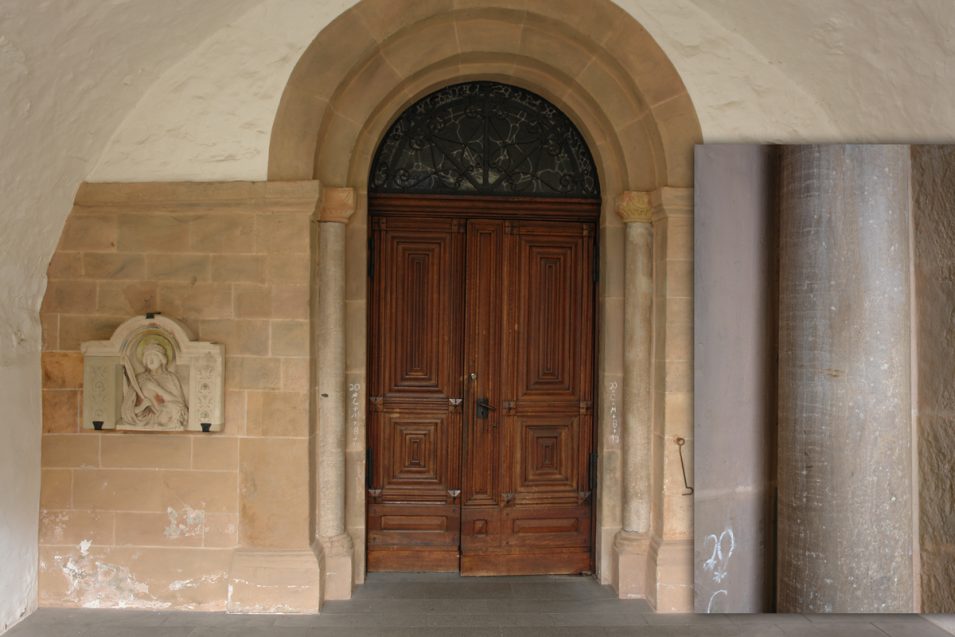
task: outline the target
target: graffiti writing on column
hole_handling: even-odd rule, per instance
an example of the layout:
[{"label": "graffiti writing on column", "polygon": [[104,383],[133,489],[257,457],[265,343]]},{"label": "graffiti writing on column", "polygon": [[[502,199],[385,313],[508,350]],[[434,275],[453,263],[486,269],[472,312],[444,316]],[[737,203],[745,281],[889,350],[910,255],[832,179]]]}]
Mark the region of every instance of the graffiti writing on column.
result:
[{"label": "graffiti writing on column", "polygon": [[611,446],[617,446],[620,442],[620,438],[619,423],[616,396],[616,392],[618,385],[616,381],[610,383],[608,387],[609,391],[609,409],[611,429],[610,429],[609,442]]},{"label": "graffiti writing on column", "polygon": [[[719,535],[711,534],[704,539],[704,554],[707,549],[708,544],[712,539],[713,545],[712,554],[703,564],[704,572],[709,574],[715,584],[722,584],[728,575],[728,564],[735,547],[735,538],[732,528],[728,528]],[[726,597],[729,593],[725,588],[721,588],[710,595],[707,607],[707,613],[713,612],[714,604],[720,596]]]},{"label": "graffiti writing on column", "polygon": [[360,443],[360,383],[349,384],[349,418],[352,430],[353,442]]}]

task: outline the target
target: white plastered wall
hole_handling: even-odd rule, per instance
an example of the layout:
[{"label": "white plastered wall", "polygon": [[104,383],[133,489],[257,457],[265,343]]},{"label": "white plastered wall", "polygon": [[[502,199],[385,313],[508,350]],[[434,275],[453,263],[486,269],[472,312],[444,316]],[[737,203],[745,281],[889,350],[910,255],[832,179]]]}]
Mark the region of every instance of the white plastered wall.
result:
[{"label": "white plastered wall", "polygon": [[116,127],[160,73],[227,21],[245,11],[255,0],[172,0],[161,2],[150,0],[3,0],[0,4],[0,220],[0,414],[0,609],[0,633],[18,621],[36,606],[38,513],[40,490],[40,342],[39,306],[46,284],[45,273],[79,183],[86,178]]},{"label": "white plastered wall", "polygon": [[[355,0],[49,0],[5,0],[0,6],[0,148],[0,340],[0,437],[0,485],[0,514],[0,632],[34,606],[40,429],[39,305],[45,286],[45,271],[80,181],[203,180],[265,179],[271,128],[281,93],[295,62],[316,34]],[[706,141],[799,141],[856,138],[950,140],[955,130],[955,84],[950,60],[955,4],[915,2],[906,10],[893,1],[830,0],[832,20],[800,19],[799,0],[772,0],[755,12],[749,0],[622,0],[618,1],[654,36],[680,73],[693,99]]]},{"label": "white plastered wall", "polygon": [[[265,0],[233,24],[215,34],[169,70],[151,88],[119,128],[88,180],[100,181],[265,179],[269,137],[282,91],[296,61],[318,32],[339,12],[355,4],[354,0],[320,3],[309,0]],[[786,77],[782,69],[770,63],[740,35],[728,30],[688,0],[621,0],[618,4],[629,11],[661,45],[683,79],[695,104],[705,138],[730,138],[743,141],[798,140],[807,135],[834,136],[836,131],[815,99]]]}]

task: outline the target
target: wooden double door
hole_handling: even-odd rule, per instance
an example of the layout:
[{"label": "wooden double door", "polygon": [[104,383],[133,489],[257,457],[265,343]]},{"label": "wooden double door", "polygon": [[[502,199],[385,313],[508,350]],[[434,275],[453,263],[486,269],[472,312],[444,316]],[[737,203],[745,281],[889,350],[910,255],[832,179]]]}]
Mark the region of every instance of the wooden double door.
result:
[{"label": "wooden double door", "polygon": [[558,204],[512,202],[502,211],[500,202],[385,199],[371,205],[367,521],[368,571],[459,571],[467,575],[578,573],[592,571],[594,360],[595,208]]}]

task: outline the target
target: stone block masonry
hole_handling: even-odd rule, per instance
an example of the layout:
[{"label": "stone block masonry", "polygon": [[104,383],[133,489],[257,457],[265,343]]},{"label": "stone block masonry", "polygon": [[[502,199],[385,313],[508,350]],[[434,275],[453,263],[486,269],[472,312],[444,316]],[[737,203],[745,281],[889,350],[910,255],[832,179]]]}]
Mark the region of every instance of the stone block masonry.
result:
[{"label": "stone block masonry", "polygon": [[[319,200],[318,182],[82,184],[48,272],[49,284],[40,315],[45,329],[42,357],[43,430],[39,600],[41,605],[226,610],[236,548],[295,555],[296,581],[314,583],[315,591],[301,590],[287,611],[315,610],[319,601],[317,560],[299,559],[310,554],[309,459],[310,253],[313,215]],[[148,312],[160,312],[185,323],[199,339],[222,343],[226,351],[225,423],[221,434],[81,431],[82,381],[81,342],[106,338],[128,317]],[[244,604],[259,611],[271,609],[256,606],[253,589]],[[282,591],[270,586],[268,594],[281,599]]]}]

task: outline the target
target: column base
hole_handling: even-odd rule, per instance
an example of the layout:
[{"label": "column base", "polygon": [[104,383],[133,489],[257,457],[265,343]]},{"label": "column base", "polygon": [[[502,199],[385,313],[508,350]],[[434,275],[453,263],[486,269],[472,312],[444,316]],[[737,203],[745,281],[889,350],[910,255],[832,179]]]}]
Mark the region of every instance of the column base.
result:
[{"label": "column base", "polygon": [[612,585],[620,599],[645,599],[655,609],[657,604],[657,593],[656,576],[659,539],[648,534],[620,530],[617,534],[613,542],[612,575]]},{"label": "column base", "polygon": [[354,544],[348,532],[335,536],[318,538],[321,550],[322,571],[324,588],[324,600],[346,600],[351,598],[354,587]]},{"label": "column base", "polygon": [[227,612],[234,613],[319,613],[322,596],[322,581],[319,561],[315,553],[309,549],[295,550],[265,550],[237,549],[233,554],[229,577]]},{"label": "column base", "polygon": [[693,582],[694,578],[693,567],[693,539],[663,539],[658,552],[656,578],[657,596],[656,611],[661,612],[671,613],[680,612],[693,612],[694,596]]}]

